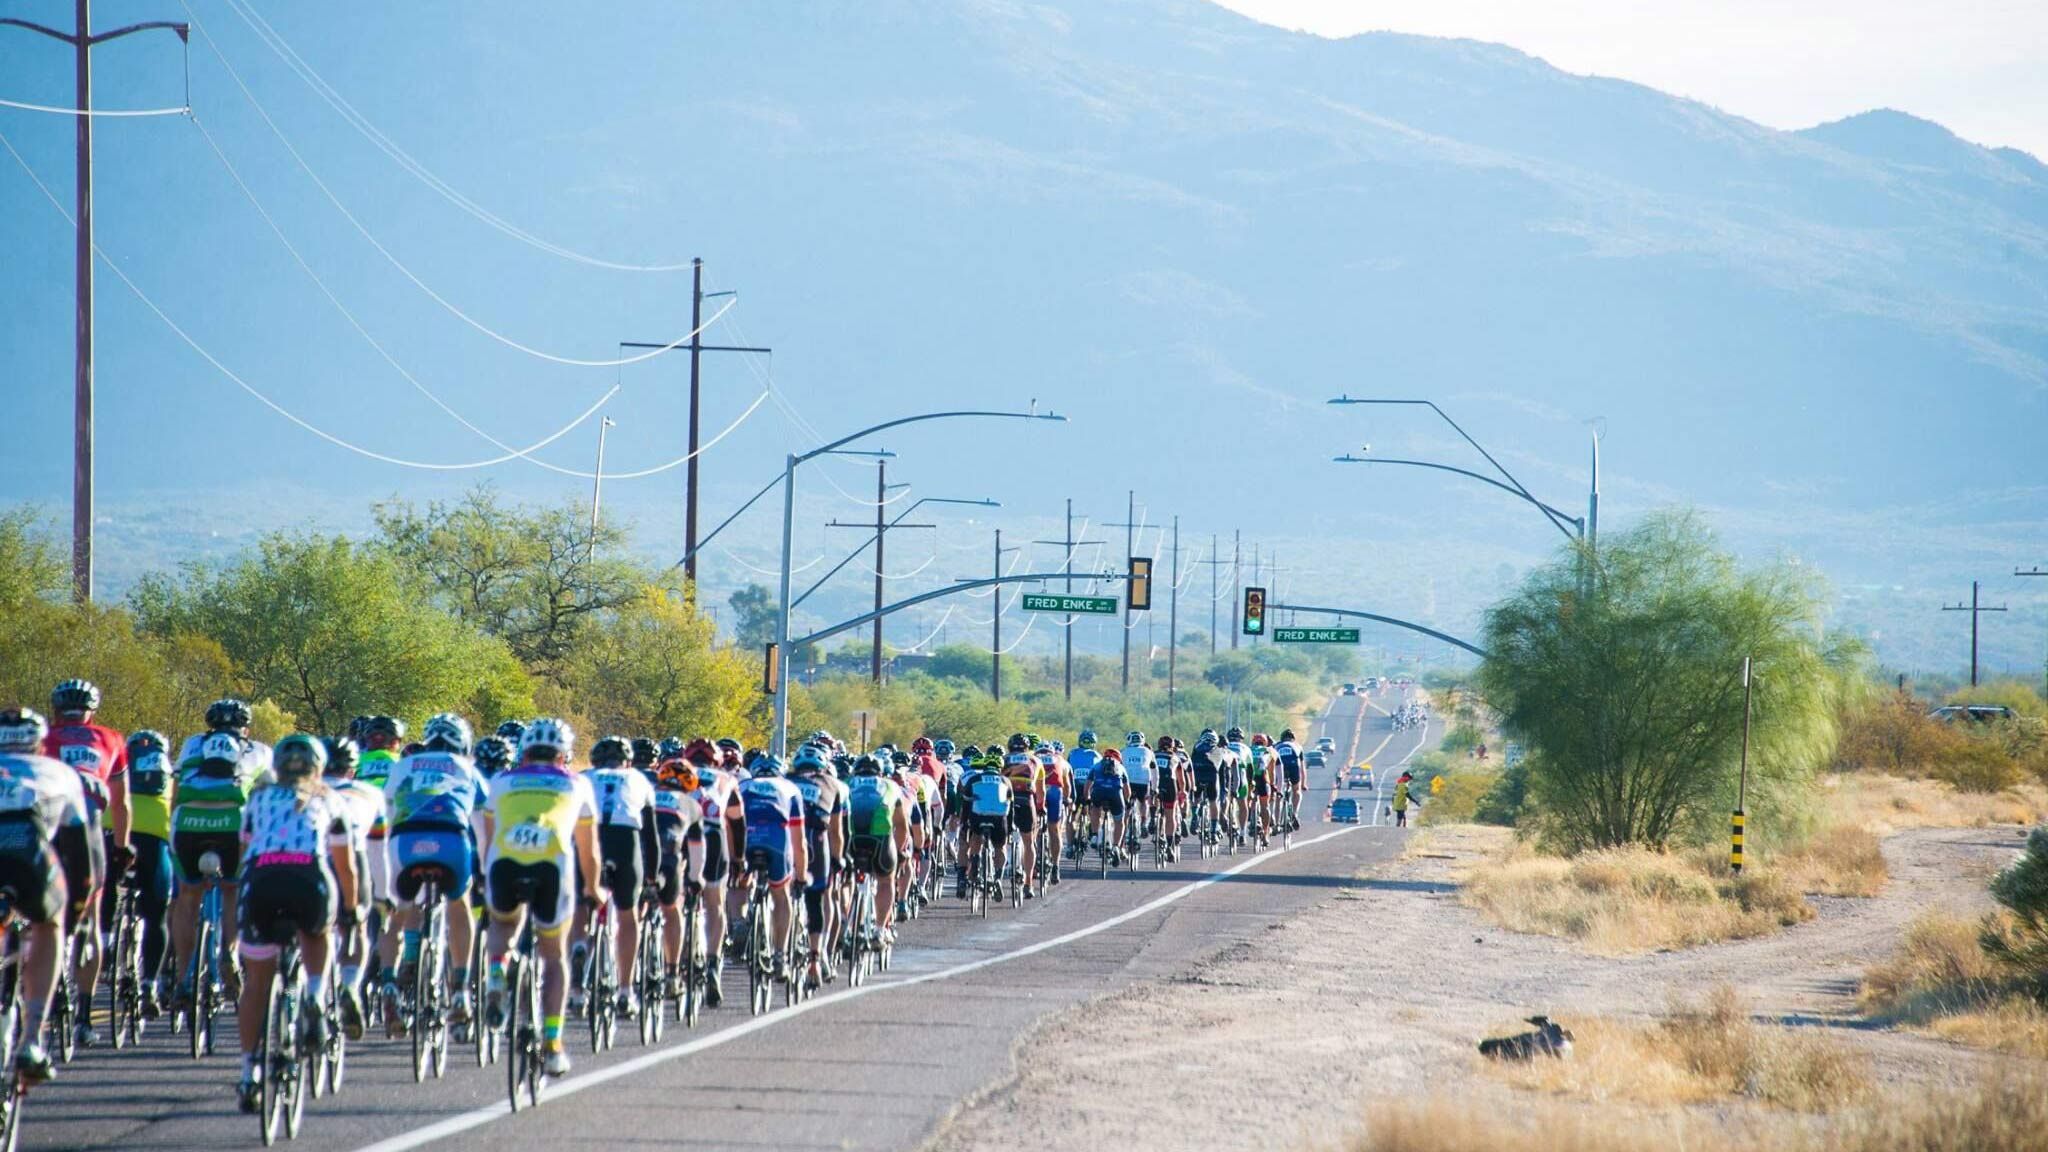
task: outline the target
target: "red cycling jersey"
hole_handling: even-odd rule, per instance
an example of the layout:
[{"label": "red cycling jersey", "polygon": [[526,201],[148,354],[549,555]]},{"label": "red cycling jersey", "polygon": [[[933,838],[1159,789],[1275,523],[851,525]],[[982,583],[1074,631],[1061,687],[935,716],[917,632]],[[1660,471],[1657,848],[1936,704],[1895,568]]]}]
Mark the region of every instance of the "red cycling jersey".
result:
[{"label": "red cycling jersey", "polygon": [[105,726],[94,724],[72,724],[53,727],[46,737],[43,746],[44,754],[65,763],[79,773],[86,793],[97,809],[105,806],[107,781],[125,775],[128,769],[125,740],[121,734]]}]

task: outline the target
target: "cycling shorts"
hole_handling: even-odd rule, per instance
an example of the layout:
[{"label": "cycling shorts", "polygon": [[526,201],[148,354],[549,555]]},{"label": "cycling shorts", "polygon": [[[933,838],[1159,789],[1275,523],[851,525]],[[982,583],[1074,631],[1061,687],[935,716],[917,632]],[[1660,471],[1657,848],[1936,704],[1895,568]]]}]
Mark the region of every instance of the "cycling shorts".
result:
[{"label": "cycling shorts", "polygon": [[1061,819],[1065,809],[1064,802],[1065,790],[1058,786],[1048,785],[1046,792],[1046,813],[1048,821],[1058,823]]},{"label": "cycling shorts", "polygon": [[970,820],[973,833],[989,840],[998,854],[1002,852],[1007,842],[1009,826],[1004,818],[984,815],[971,815]]},{"label": "cycling shorts", "polygon": [[781,850],[782,845],[748,847],[745,858],[748,872],[762,874],[771,888],[777,888],[789,884],[793,874],[793,866],[788,854]]},{"label": "cycling shorts", "polygon": [[14,890],[13,909],[34,924],[54,923],[66,909],[68,885],[56,850],[43,839],[30,813],[17,812],[0,819],[0,886]]},{"label": "cycling shorts", "polygon": [[1271,778],[1266,775],[1259,775],[1252,780],[1252,794],[1261,799],[1267,798],[1272,794],[1273,788]]},{"label": "cycling shorts", "polygon": [[1130,786],[1131,798],[1134,803],[1143,803],[1148,799],[1151,793],[1151,784],[1132,782]]},{"label": "cycling shorts", "polygon": [[407,904],[418,903],[428,874],[434,875],[444,899],[460,898],[468,893],[475,868],[474,852],[467,831],[447,825],[409,824],[392,829],[386,842],[389,854],[395,858],[395,885],[398,898]]},{"label": "cycling shorts", "polygon": [[850,846],[850,854],[858,870],[877,876],[892,876],[898,863],[893,838],[864,835],[855,835]]},{"label": "cycling shorts", "polygon": [[1284,778],[1287,785],[1298,787],[1303,783],[1303,769],[1298,761],[1291,765],[1283,764]]},{"label": "cycling shorts", "polygon": [[1157,799],[1163,805],[1174,805],[1178,799],[1178,788],[1176,780],[1172,773],[1161,775],[1157,787]]},{"label": "cycling shorts", "polygon": [[610,871],[608,882],[612,905],[623,911],[631,911],[637,908],[639,895],[645,876],[639,829],[617,825],[602,825],[598,829],[600,867]]},{"label": "cycling shorts", "polygon": [[304,862],[252,864],[241,881],[238,911],[241,955],[249,959],[264,960],[276,957],[279,947],[299,934],[317,934],[331,927],[335,918],[335,899],[323,870],[308,856]]},{"label": "cycling shorts", "polygon": [[1219,779],[1217,774],[1213,772],[1203,772],[1198,770],[1193,774],[1194,791],[1195,795],[1214,801],[1219,793]]},{"label": "cycling shorts", "polygon": [[657,813],[657,834],[660,845],[657,879],[657,899],[665,906],[675,904],[680,896],[684,855],[687,850],[688,833],[680,817],[667,813]]},{"label": "cycling shorts", "polygon": [[574,905],[574,893],[570,888],[568,870],[560,860],[525,863],[509,859],[500,859],[491,863],[486,874],[487,903],[492,913],[499,919],[511,919],[523,905],[531,912],[537,931],[544,935],[554,936],[567,923]]},{"label": "cycling shorts", "polygon": [[808,843],[807,856],[808,877],[805,889],[807,893],[825,891],[831,883],[834,863],[827,849],[827,838],[824,831],[811,832],[807,830]]},{"label": "cycling shorts", "polygon": [[1126,809],[1122,790],[1097,789],[1091,800],[1091,807],[1117,817],[1121,817]]},{"label": "cycling shorts", "polygon": [[703,880],[706,886],[722,884],[727,880],[729,870],[725,845],[726,836],[721,825],[707,822],[704,827],[705,853]]},{"label": "cycling shorts", "polygon": [[173,830],[171,843],[173,853],[178,865],[178,879],[182,885],[200,885],[205,879],[200,868],[201,857],[210,851],[219,855],[221,879],[235,881],[240,871],[242,848],[239,832],[201,832]]},{"label": "cycling shorts", "polygon": [[368,890],[371,902],[389,906],[393,901],[392,869],[388,836],[377,836],[368,840]]},{"label": "cycling shorts", "polygon": [[1011,824],[1026,836],[1034,835],[1036,828],[1037,814],[1031,798],[1027,796],[1013,801],[1009,814]]}]

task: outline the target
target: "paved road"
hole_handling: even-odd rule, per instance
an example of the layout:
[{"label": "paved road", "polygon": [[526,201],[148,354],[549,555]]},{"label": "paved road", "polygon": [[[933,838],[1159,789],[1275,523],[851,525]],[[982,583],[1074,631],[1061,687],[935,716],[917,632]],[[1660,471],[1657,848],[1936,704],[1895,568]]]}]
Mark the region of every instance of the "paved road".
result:
[{"label": "paved road", "polygon": [[[1172,973],[1315,902],[1397,848],[1399,834],[1377,822],[1378,803],[1364,827],[1322,824],[1332,774],[1316,773],[1304,809],[1306,826],[1292,849],[1095,877],[1084,872],[1017,912],[1001,906],[986,920],[970,917],[950,899],[905,930],[887,979],[750,1020],[741,1004],[709,1014],[693,1033],[671,1026],[663,1045],[643,1050],[627,1031],[615,1053],[593,1059],[582,1034],[571,1029],[577,1072],[552,1086],[538,1111],[505,1117],[503,1073],[452,1061],[446,1081],[415,1086],[401,1046],[373,1040],[351,1048],[348,1086],[340,1096],[310,1102],[297,1148],[345,1150],[680,1147],[714,1149],[897,1149],[915,1146],[966,1096],[1010,1070],[1014,1041],[1044,1015],[1135,981]],[[255,1145],[257,1122],[234,1111],[232,1056],[193,1063],[159,1031],[140,1050],[88,1052],[29,1100],[22,1147],[38,1149],[225,1149]],[[1343,755],[1332,766],[1371,759],[1379,768],[1405,761],[1442,733],[1394,732],[1381,706],[1392,699],[1373,699],[1339,696],[1318,723]]]}]

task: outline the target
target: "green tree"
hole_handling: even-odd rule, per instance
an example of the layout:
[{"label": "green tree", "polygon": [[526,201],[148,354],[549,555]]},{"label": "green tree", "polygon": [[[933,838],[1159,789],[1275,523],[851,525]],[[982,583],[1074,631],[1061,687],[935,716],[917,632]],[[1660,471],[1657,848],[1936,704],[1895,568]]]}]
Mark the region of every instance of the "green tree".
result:
[{"label": "green tree", "polygon": [[2023,856],[1995,877],[1991,886],[1992,897],[2012,915],[2008,923],[1991,925],[1984,934],[1983,945],[1994,956],[2029,970],[2037,984],[2037,994],[2048,998],[2048,828],[2035,827],[2029,834]]},{"label": "green tree", "polygon": [[1532,572],[1516,593],[1487,612],[1481,686],[1505,729],[1531,749],[1528,791],[1549,836],[1568,851],[1633,843],[1657,846],[1717,826],[1734,801],[1743,721],[1742,660],[1755,658],[1750,804],[1765,819],[1789,817],[1799,809],[1814,770],[1826,763],[1835,741],[1835,673],[1815,636],[1822,596],[1810,571],[1785,563],[1743,573],[1690,512],[1654,514],[1634,529],[1603,541],[1593,573],[1575,552]]},{"label": "green tree", "polygon": [[750,650],[761,650],[775,640],[779,614],[774,595],[768,588],[759,584],[751,583],[730,595],[729,602],[735,614],[735,637],[738,644]]},{"label": "green tree", "polygon": [[529,677],[505,642],[442,610],[396,556],[384,550],[331,537],[278,535],[263,538],[253,551],[221,569],[189,566],[181,583],[154,577],[139,588],[133,600],[149,630],[162,637],[196,633],[216,640],[253,697],[270,700],[312,731],[334,732],[355,714],[381,712],[417,720],[436,710],[455,709],[486,725],[532,708]]},{"label": "green tree", "polygon": [[632,600],[601,618],[568,664],[565,679],[576,713],[595,726],[591,739],[601,731],[640,735],[735,735],[754,742],[762,735],[754,705],[760,696],[758,666],[731,648],[717,648],[714,626],[673,591],[649,585]]},{"label": "green tree", "polygon": [[33,600],[55,598],[62,595],[66,586],[66,563],[33,507],[17,506],[0,513],[0,608],[12,612]]},{"label": "green tree", "polygon": [[576,503],[541,508],[507,507],[489,486],[479,486],[455,504],[431,503],[422,511],[401,500],[378,504],[374,510],[381,546],[427,582],[436,602],[465,622],[507,642],[522,663],[541,676],[554,677],[595,618],[632,600],[650,577],[626,554],[627,529],[615,521],[604,522],[593,531],[587,509]]}]

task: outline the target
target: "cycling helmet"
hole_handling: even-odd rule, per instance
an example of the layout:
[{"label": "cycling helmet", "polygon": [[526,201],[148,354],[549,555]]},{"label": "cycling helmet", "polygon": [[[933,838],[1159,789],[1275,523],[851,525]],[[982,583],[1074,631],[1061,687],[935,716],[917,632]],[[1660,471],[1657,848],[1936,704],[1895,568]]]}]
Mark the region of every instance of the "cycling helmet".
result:
[{"label": "cycling helmet", "polygon": [[1106,762],[1117,763],[1121,763],[1122,759],[1121,753],[1115,748],[1104,749],[1101,755],[1101,760]]},{"label": "cycling helmet", "polygon": [[1041,738],[1036,732],[1026,732],[1025,737],[1028,744],[1035,747],[1042,742]]},{"label": "cycling helmet", "polygon": [[1011,735],[1007,743],[1008,750],[1012,753],[1020,753],[1029,751],[1033,743],[1025,734],[1020,733]]},{"label": "cycling helmet", "polygon": [[932,752],[943,760],[952,760],[956,750],[954,743],[948,739],[940,739],[933,742]]},{"label": "cycling helmet", "polygon": [[1235,743],[1244,741],[1244,733],[1242,729],[1233,725],[1225,734],[1225,740]]},{"label": "cycling helmet", "polygon": [[657,760],[663,761],[684,756],[686,748],[690,746],[678,736],[670,736],[661,740],[656,748]]},{"label": "cycling helmet", "polygon": [[614,735],[601,738],[592,745],[589,754],[590,763],[595,767],[612,767],[627,763],[631,757],[631,744],[625,737]]},{"label": "cycling helmet", "polygon": [[1097,743],[1097,734],[1091,729],[1082,729],[1077,736],[1077,747],[1084,749],[1092,749]]},{"label": "cycling helmet", "polygon": [[1252,738],[1252,743],[1254,747],[1264,747],[1270,745],[1270,738],[1264,733],[1256,733]]},{"label": "cycling helmet", "polygon": [[736,769],[747,763],[747,759],[743,754],[743,747],[739,741],[731,737],[719,738],[716,745],[721,754],[722,766]]},{"label": "cycling helmet", "polygon": [[491,736],[476,741],[473,751],[475,763],[479,771],[488,777],[511,767],[514,757],[514,747],[501,737]]},{"label": "cycling helmet", "polygon": [[410,757],[425,752],[428,748],[422,741],[409,741],[400,748],[400,758]]},{"label": "cycling helmet", "polygon": [[366,726],[365,733],[369,745],[373,747],[388,747],[400,744],[405,740],[407,729],[402,720],[386,715],[379,715],[372,718]]},{"label": "cycling helmet", "polygon": [[132,761],[151,752],[164,753],[168,751],[167,740],[162,733],[149,729],[144,729],[131,734],[126,743],[128,757]]},{"label": "cycling helmet", "polygon": [[910,747],[911,754],[920,755],[933,752],[933,741],[928,737],[920,736],[914,739]]},{"label": "cycling helmet", "polygon": [[1157,751],[1163,753],[1169,753],[1173,751],[1176,743],[1174,737],[1163,735],[1158,739],[1157,746]]},{"label": "cycling helmet", "polygon": [[807,742],[826,747],[832,747],[836,742],[828,730],[820,729],[815,731],[807,738]]},{"label": "cycling helmet", "polygon": [[49,729],[46,719],[32,709],[18,708],[0,712],[0,750],[39,753]]},{"label": "cycling helmet", "polygon": [[689,742],[683,756],[700,767],[715,767],[720,766],[722,758],[718,749],[707,740],[700,738]]},{"label": "cycling helmet", "polygon": [[51,703],[52,711],[60,717],[72,713],[87,713],[97,711],[101,703],[101,691],[95,684],[83,679],[68,679],[56,685],[52,692]]},{"label": "cycling helmet", "polygon": [[234,729],[247,729],[253,720],[249,706],[241,700],[233,698],[223,698],[209,706],[205,715],[205,723],[210,730]]},{"label": "cycling helmet", "polygon": [[272,770],[280,783],[289,785],[310,777],[322,774],[327,766],[328,759],[325,747],[318,738],[302,733],[293,733],[277,743],[272,756]]},{"label": "cycling helmet", "polygon": [[346,729],[346,734],[348,738],[356,742],[359,746],[367,741],[367,729],[372,717],[365,715],[357,715],[350,720]]},{"label": "cycling helmet", "polygon": [[991,745],[976,763],[976,767],[989,771],[999,771],[1004,765],[1005,757],[1002,751]]},{"label": "cycling helmet", "polygon": [[1140,730],[1132,730],[1127,734],[1126,743],[1127,746],[1138,745],[1144,745],[1146,742],[1145,734]]},{"label": "cycling helmet", "polygon": [[327,765],[323,774],[335,778],[348,778],[353,776],[358,766],[360,750],[358,745],[348,736],[329,737],[324,741],[327,757]]},{"label": "cycling helmet", "polygon": [[776,777],[783,774],[783,766],[780,760],[773,755],[762,754],[755,757],[749,768],[750,774],[756,778]]},{"label": "cycling helmet", "polygon": [[574,733],[566,721],[544,717],[535,719],[527,725],[521,738],[520,749],[522,756],[526,756],[538,750],[545,749],[551,751],[557,760],[566,761],[573,755]]},{"label": "cycling helmet", "polygon": [[865,776],[879,775],[883,771],[882,762],[874,755],[862,755],[856,761],[854,767],[855,774]]},{"label": "cycling helmet", "polygon": [[805,744],[793,757],[790,767],[791,773],[816,773],[828,770],[828,764],[822,752],[816,745]]},{"label": "cycling helmet", "polygon": [[426,746],[461,755],[470,754],[472,734],[468,721],[453,712],[442,712],[431,717],[422,729],[421,740]]},{"label": "cycling helmet", "polygon": [[659,751],[654,741],[647,737],[634,737],[631,742],[631,758],[634,766],[645,769],[655,767],[659,758]]},{"label": "cycling helmet", "polygon": [[662,760],[657,768],[657,782],[659,787],[680,792],[694,792],[699,786],[699,778],[695,766],[681,756]]},{"label": "cycling helmet", "polygon": [[1055,753],[1064,754],[1066,749],[1063,742],[1056,739],[1049,742],[1050,746]]},{"label": "cycling helmet", "polygon": [[1279,740],[1286,741],[1294,741],[1296,736],[1292,729],[1283,729]]},{"label": "cycling helmet", "polygon": [[893,750],[889,756],[889,760],[895,768],[907,768],[911,762],[909,754],[900,750]]},{"label": "cycling helmet", "polygon": [[972,764],[978,760],[982,754],[981,749],[975,745],[967,745],[960,753],[961,760],[966,763]]},{"label": "cycling helmet", "polygon": [[522,721],[515,719],[509,719],[500,723],[495,730],[496,737],[506,742],[509,746],[516,747],[523,738],[526,725]]},{"label": "cycling helmet", "polygon": [[200,754],[203,761],[238,763],[241,758],[244,746],[241,738],[232,732],[220,731],[207,735],[201,745]]}]

